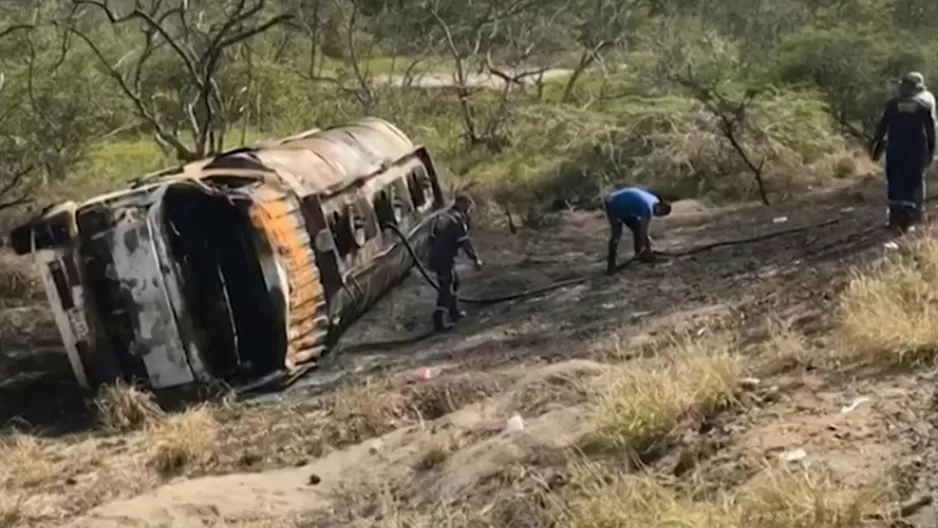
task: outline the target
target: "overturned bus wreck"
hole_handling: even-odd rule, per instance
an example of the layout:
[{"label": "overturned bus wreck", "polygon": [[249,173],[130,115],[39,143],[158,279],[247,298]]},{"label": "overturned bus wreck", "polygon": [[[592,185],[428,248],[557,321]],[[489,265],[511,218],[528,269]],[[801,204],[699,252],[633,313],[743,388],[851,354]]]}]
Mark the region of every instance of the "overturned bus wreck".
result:
[{"label": "overturned bus wreck", "polygon": [[251,385],[265,379],[296,374],[315,364],[346,328],[407,274],[414,261],[389,224],[404,233],[419,256],[425,254],[429,222],[444,203],[431,155],[389,122],[369,117],[344,126],[307,132],[256,147],[245,147],[143,177],[128,188],[78,204],[69,201],[52,207],[10,233],[15,252],[35,257],[72,368],[80,385],[88,390],[119,379],[142,381],[155,390],[217,384]]}]

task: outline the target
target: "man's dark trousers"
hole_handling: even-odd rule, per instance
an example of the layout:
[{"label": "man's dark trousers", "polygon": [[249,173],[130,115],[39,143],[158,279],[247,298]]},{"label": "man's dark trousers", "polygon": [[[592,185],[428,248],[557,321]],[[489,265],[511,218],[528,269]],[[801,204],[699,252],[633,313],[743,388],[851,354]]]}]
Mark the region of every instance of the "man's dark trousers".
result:
[{"label": "man's dark trousers", "polygon": [[[640,228],[641,222],[639,218],[634,216],[623,218],[618,217],[609,212],[609,208],[607,205],[606,210],[606,214],[610,227],[610,241],[615,243],[616,248],[622,235],[622,227],[623,225],[629,229],[632,235],[634,256],[638,256],[650,249],[650,241],[647,236],[643,237]],[[615,252],[610,251],[608,256],[610,269],[613,267],[616,259]]]},{"label": "man's dark trousers", "polygon": [[902,158],[891,163],[887,157],[886,171],[887,189],[887,198],[889,205],[889,225],[905,229],[910,225],[922,222],[924,218],[924,201],[926,188],[925,177],[925,164]]},{"label": "man's dark trousers", "polygon": [[461,315],[458,302],[459,278],[455,270],[455,263],[443,263],[432,267],[436,275],[438,288],[439,287],[433,319],[434,326],[439,329],[444,327],[444,319],[447,314],[454,323],[460,319]]}]

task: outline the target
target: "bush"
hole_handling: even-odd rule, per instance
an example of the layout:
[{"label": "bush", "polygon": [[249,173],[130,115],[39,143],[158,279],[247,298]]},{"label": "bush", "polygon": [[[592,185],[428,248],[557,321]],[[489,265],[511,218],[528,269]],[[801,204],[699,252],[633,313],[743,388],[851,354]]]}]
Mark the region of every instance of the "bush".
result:
[{"label": "bush", "polygon": [[[521,107],[507,129],[514,142],[509,153],[487,157],[466,171],[469,180],[477,181],[493,193],[511,202],[525,197],[546,205],[564,203],[583,205],[595,203],[597,197],[611,186],[635,184],[648,186],[673,199],[706,195],[727,199],[750,199],[756,196],[752,174],[717,127],[716,118],[696,101],[686,97],[671,95],[659,97],[631,97],[604,108],[589,110],[539,103]],[[759,156],[765,156],[771,176],[768,185],[779,192],[804,189],[823,178],[810,167],[847,146],[831,123],[826,104],[817,93],[805,91],[779,91],[761,99],[753,109],[751,118],[753,133],[743,141]]]},{"label": "bush", "polygon": [[891,88],[901,75],[911,70],[921,71],[928,78],[938,73],[938,65],[934,61],[930,43],[921,43],[902,32],[866,29],[853,26],[838,26],[828,29],[807,28],[783,39],[774,54],[767,59],[765,66],[766,74],[771,82],[815,87],[823,93],[836,117],[856,124],[865,134],[871,134],[881,114],[884,102],[891,96]]}]

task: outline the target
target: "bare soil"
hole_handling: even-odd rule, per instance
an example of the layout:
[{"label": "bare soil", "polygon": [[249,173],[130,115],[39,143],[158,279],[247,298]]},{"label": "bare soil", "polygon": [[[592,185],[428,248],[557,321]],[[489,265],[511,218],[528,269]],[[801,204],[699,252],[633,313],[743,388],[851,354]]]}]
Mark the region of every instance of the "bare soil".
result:
[{"label": "bare soil", "polygon": [[[849,268],[880,256],[887,241],[879,186],[831,191],[775,207],[753,205],[725,208],[689,203],[654,224],[652,232],[658,251],[682,251],[720,241],[739,240],[744,242],[650,264],[632,264],[611,278],[602,275],[607,225],[598,213],[577,212],[561,214],[550,228],[513,235],[495,225],[475,233],[487,267],[483,270],[460,269],[465,297],[481,297],[537,287],[581,274],[597,274],[591,281],[536,296],[491,306],[465,305],[469,316],[452,332],[390,347],[387,343],[426,333],[434,293],[416,272],[348,332],[339,349],[322,367],[284,392],[219,409],[219,437],[213,461],[100,500],[63,506],[55,513],[20,517],[23,526],[351,526],[418,526],[391,520],[391,514],[460,511],[468,503],[480,515],[511,509],[516,517],[499,516],[505,526],[536,526],[537,512],[524,510],[505,492],[530,496],[563,476],[567,455],[592,431],[584,382],[607,374],[612,365],[659,350],[674,332],[702,339],[728,328],[743,341],[767,341],[767,319],[804,336],[804,347],[793,363],[758,372],[760,379],[735,405],[670,435],[642,462],[657,474],[699,479],[704,494],[745,484],[763,464],[778,465],[781,457],[803,448],[803,463],[826,467],[845,488],[859,488],[886,474],[900,481],[900,498],[937,489],[938,453],[934,443],[933,374],[929,369],[836,369],[811,357],[837,345],[829,338],[837,294],[849,278]],[[104,453],[125,456],[135,443],[93,429],[95,420],[72,385],[64,355],[46,342],[55,334],[38,298],[18,292],[0,314],[3,319],[25,310],[36,311],[23,335],[4,334],[0,354],[0,424],[19,417],[60,443],[93,436]],[[50,501],[96,470],[93,464],[25,501]],[[505,432],[506,419],[516,412],[524,418],[524,432]],[[935,526],[935,512],[926,507],[917,513],[918,526]],[[762,240],[743,240],[803,226],[801,231]],[[433,379],[416,380],[416,370],[429,367]],[[620,261],[629,255],[629,240],[623,240]]]}]

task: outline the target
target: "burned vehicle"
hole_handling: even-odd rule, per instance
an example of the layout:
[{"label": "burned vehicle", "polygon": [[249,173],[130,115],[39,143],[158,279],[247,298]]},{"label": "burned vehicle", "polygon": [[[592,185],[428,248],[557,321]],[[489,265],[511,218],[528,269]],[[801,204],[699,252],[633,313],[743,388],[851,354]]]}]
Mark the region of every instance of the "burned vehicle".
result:
[{"label": "burned vehicle", "polygon": [[34,256],[69,360],[79,384],[87,390],[120,379],[142,381],[155,390],[218,384],[248,386],[277,376],[294,375],[315,364],[345,329],[404,277],[415,262],[393,228],[404,234],[418,255],[425,255],[429,223],[444,203],[431,155],[390,122],[368,118],[339,127],[310,131],[276,141],[237,149],[143,177],[122,190],[81,203],[65,202],[49,208],[11,233],[11,241],[17,254]]}]

